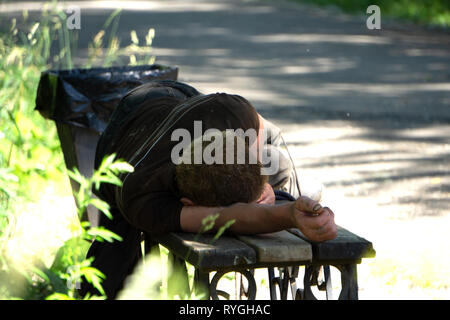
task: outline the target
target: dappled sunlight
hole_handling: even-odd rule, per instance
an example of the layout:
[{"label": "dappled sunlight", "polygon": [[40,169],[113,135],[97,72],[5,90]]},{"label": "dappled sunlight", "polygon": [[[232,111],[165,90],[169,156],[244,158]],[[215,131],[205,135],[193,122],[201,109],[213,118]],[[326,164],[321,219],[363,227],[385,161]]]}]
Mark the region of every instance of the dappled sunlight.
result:
[{"label": "dappled sunlight", "polygon": [[[302,192],[306,195],[322,194],[321,202],[333,210],[339,225],[373,242],[377,255],[375,259],[363,260],[358,272],[361,299],[437,298],[450,299],[449,223],[450,215],[450,122],[449,38],[447,34],[426,30],[396,29],[383,21],[383,30],[373,32],[366,29],[364,18],[313,7],[297,7],[277,2],[196,0],[195,5],[185,1],[71,1],[65,4],[78,6],[83,12],[79,46],[81,55],[72,57],[80,66],[87,61],[89,43],[113,9],[122,9],[118,38],[123,43],[127,42],[132,29],[140,36],[151,27],[156,30],[152,54],[156,55],[156,63],[180,67],[178,80],[187,82],[203,93],[223,92],[241,95],[250,101],[262,115],[281,127],[298,171]],[[30,266],[38,258],[49,264],[60,246],[80,230],[74,202],[68,182],[62,193],[58,187],[41,191],[39,185],[29,185],[38,201],[14,205],[15,218],[6,253],[10,261],[23,266]],[[155,288],[169,273],[167,262],[150,256],[129,279],[120,299],[162,298]],[[12,1],[0,4],[0,17],[20,17],[24,8],[34,16],[44,8],[45,1]],[[263,288],[256,298],[268,299],[267,270],[256,270],[257,282]],[[233,289],[234,281],[225,278],[224,286]],[[42,170],[46,166],[33,164],[33,169]]]},{"label": "dappled sunlight", "polygon": [[[296,99],[275,91],[261,91],[258,85],[259,79],[248,76],[229,76],[223,78],[223,82],[219,83],[215,82],[214,83],[208,82],[201,83],[198,87],[200,91],[205,93],[218,92],[223,92],[237,94],[242,96],[254,103],[265,102],[272,100],[276,100],[281,102],[285,105],[297,105],[301,103],[301,99]],[[196,77],[195,75],[188,75],[189,79],[195,81]]]},{"label": "dappled sunlight", "polygon": [[[450,235],[447,231],[450,220],[450,177],[444,160],[450,157],[449,126],[397,130],[387,149],[386,140],[371,140],[370,128],[346,126],[341,122],[328,121],[316,126],[312,124],[294,125],[285,125],[285,138],[295,162],[301,180],[305,179],[305,191],[309,192],[309,181],[323,184],[322,203],[331,207],[335,214],[337,223],[373,242],[377,252],[376,259],[364,261],[358,269],[361,299],[399,299],[399,294],[406,299],[449,299],[450,259],[446,252],[450,252]],[[421,148],[416,148],[418,140]]]},{"label": "dappled sunlight", "polygon": [[[190,11],[203,12],[223,10],[231,7],[225,3],[207,3],[203,1],[199,1],[195,6],[190,5],[182,1],[159,2],[153,1],[107,1],[70,1],[69,5],[80,7],[82,9],[105,9],[103,10],[120,9],[142,11],[146,10],[172,12],[179,12]],[[0,3],[0,12],[10,13],[15,12],[22,12],[23,10],[34,11],[41,11],[44,5],[49,2],[43,1],[36,1],[32,2],[28,1],[14,1],[14,3]],[[59,4],[60,8],[64,8],[68,5],[63,4]]]},{"label": "dappled sunlight", "polygon": [[346,59],[336,59],[318,58],[313,60],[309,63],[304,61],[303,65],[297,65],[283,66],[278,70],[282,74],[299,74],[322,73],[329,72],[340,71],[353,68],[357,65],[354,61],[350,61]]},{"label": "dappled sunlight", "polygon": [[[334,83],[324,82],[319,86],[311,84],[302,84],[297,86],[296,89],[299,95],[306,97],[344,97],[353,94],[361,95],[366,94],[381,97],[398,97],[421,92],[446,92],[450,93],[450,82],[426,83],[384,83]],[[296,66],[291,70],[313,70],[313,67],[308,67]],[[338,70],[341,68],[337,66],[333,70]]]},{"label": "dappled sunlight", "polygon": [[[284,62],[279,60],[267,59],[260,59],[256,60],[252,59],[245,59],[223,57],[208,58],[208,66],[226,66],[227,68],[236,69],[231,72],[241,72],[247,69],[253,70],[257,68],[259,72],[263,72],[269,75],[276,75],[305,74],[331,72],[340,71],[357,67],[356,66],[356,62],[343,58],[329,59],[331,58],[299,58],[294,61],[290,61]],[[198,52],[198,54],[208,55],[208,51],[204,52]]]},{"label": "dappled sunlight", "polygon": [[408,49],[404,51],[404,54],[411,57],[423,56],[440,57],[447,57],[449,53],[445,50],[434,49],[416,48],[411,48],[413,49]]},{"label": "dappled sunlight", "polygon": [[167,280],[168,275],[172,272],[171,267],[167,262],[167,256],[160,256],[156,254],[152,254],[147,256],[135,267],[135,271],[126,280],[123,290],[118,293],[117,300],[130,300],[167,299],[167,286],[162,288],[163,283]]},{"label": "dappled sunlight", "polygon": [[73,196],[60,197],[56,191],[51,188],[47,188],[42,194],[40,201],[21,204],[17,205],[15,218],[13,221],[10,237],[6,243],[6,255],[13,264],[25,267],[29,267],[38,259],[42,261],[49,267],[52,262],[57,249],[67,240],[79,234],[80,228]]},{"label": "dappled sunlight", "polygon": [[[285,138],[290,148],[290,152],[299,169],[299,175],[308,174],[321,177],[327,193],[338,188],[345,194],[351,197],[373,197],[376,205],[383,205],[383,210],[384,215],[395,217],[400,216],[398,211],[390,211],[388,204],[401,205],[408,205],[409,216],[434,215],[445,215],[450,213],[449,193],[445,188],[439,189],[439,185],[444,185],[450,181],[450,177],[447,173],[445,165],[436,165],[449,158],[450,148],[448,137],[449,126],[444,126],[414,130],[410,129],[398,130],[395,135],[391,135],[390,148],[386,150],[386,141],[377,139],[371,139],[370,129],[362,127],[339,126],[340,123],[326,122],[320,126],[305,125],[301,128],[285,126]],[[434,199],[444,203],[432,207],[428,202]],[[422,144],[421,149],[414,151],[410,150],[418,142]],[[414,203],[404,203],[403,199],[417,199]],[[410,173],[411,168],[415,168],[415,173]],[[434,192],[430,192],[430,187],[435,187]]]},{"label": "dappled sunlight", "polygon": [[404,83],[396,84],[388,83],[390,84],[358,83],[359,84],[351,83],[341,83],[337,84],[331,83],[324,83],[323,85],[324,91],[329,92],[329,94],[338,94],[344,92],[353,92],[373,94],[381,96],[390,96],[397,97],[400,95],[405,95],[409,93],[413,93],[422,91],[425,92],[441,91],[446,92],[450,92],[450,82],[439,82],[437,83]]},{"label": "dappled sunlight", "polygon": [[[450,251],[450,241],[447,228],[450,221],[448,215],[437,224],[434,218],[420,218],[416,221],[406,220],[391,220],[387,223],[372,225],[373,231],[367,230],[373,234],[381,230],[385,237],[377,237],[377,257],[370,261],[366,261],[361,264],[358,270],[360,281],[360,299],[397,299],[401,291],[403,299],[449,299],[450,280],[450,257],[444,253]],[[430,245],[439,245],[439,250],[431,250]]]},{"label": "dappled sunlight", "polygon": [[319,43],[327,43],[350,44],[362,44],[381,45],[390,44],[391,42],[388,38],[372,36],[363,35],[335,34],[289,34],[279,33],[281,34],[276,34],[252,36],[249,40],[256,43],[293,43],[300,44],[304,43],[308,44]]}]

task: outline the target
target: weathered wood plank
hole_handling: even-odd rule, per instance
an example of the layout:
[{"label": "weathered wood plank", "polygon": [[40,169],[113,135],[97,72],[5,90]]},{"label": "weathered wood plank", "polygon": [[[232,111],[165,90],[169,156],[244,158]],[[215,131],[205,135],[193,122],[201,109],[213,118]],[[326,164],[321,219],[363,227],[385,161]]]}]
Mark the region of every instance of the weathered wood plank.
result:
[{"label": "weathered wood plank", "polygon": [[310,244],[302,239],[286,231],[281,231],[279,232],[247,236],[237,236],[237,238],[255,249],[257,255],[258,263],[265,263],[272,262],[283,263],[288,262],[311,261],[312,257],[312,249]]},{"label": "weathered wood plank", "polygon": [[189,263],[201,269],[212,269],[228,268],[238,266],[244,266],[256,263],[256,253],[251,247],[233,237],[223,236],[213,242],[213,235],[199,235],[188,233],[172,233],[158,238],[159,243],[170,250],[175,254]]},{"label": "weathered wood plank", "polygon": [[297,229],[288,229],[291,233],[309,242],[312,246],[313,262],[328,261],[346,261],[359,260],[363,258],[374,258],[376,253],[371,242],[339,226],[338,227],[338,235],[336,239],[323,242],[316,242],[309,240]]}]

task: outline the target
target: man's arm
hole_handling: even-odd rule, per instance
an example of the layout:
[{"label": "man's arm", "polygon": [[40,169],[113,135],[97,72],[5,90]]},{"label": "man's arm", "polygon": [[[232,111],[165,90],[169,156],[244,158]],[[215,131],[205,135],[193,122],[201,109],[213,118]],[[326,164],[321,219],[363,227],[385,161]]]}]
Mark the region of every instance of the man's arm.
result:
[{"label": "man's arm", "polygon": [[279,205],[271,205],[252,203],[240,203],[225,207],[214,207],[184,206],[181,211],[180,222],[182,230],[186,232],[199,232],[202,228],[202,220],[208,216],[219,213],[212,231],[217,230],[227,222],[231,220],[236,220],[228,229],[232,232],[238,234],[254,234],[275,232],[290,228],[299,228],[305,236],[314,241],[323,241],[333,239],[337,236],[337,230],[334,220],[334,214],[329,208],[320,206],[317,202],[306,197],[300,197],[294,202],[290,202]]}]

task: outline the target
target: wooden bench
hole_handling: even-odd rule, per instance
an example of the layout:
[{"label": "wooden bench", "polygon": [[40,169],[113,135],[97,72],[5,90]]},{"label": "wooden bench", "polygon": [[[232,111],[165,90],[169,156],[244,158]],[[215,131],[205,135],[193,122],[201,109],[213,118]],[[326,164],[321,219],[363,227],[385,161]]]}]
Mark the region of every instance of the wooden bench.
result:
[{"label": "wooden bench", "polygon": [[[361,263],[361,259],[376,256],[372,243],[339,226],[337,239],[320,243],[313,242],[304,237],[298,229],[293,229],[274,233],[248,236],[223,236],[213,242],[213,235],[199,235],[184,233],[172,233],[159,238],[158,242],[169,250],[169,257],[178,272],[184,272],[185,276],[182,280],[185,292],[189,291],[185,261],[195,267],[194,284],[196,292],[202,292],[212,299],[229,298],[230,294],[217,289],[218,282],[223,275],[231,271],[235,271],[246,277],[248,282],[247,289],[240,288],[239,296],[244,295],[249,299],[255,299],[257,287],[253,274],[254,269],[261,268],[267,269],[270,295],[270,299],[288,299],[288,290],[294,299],[312,300],[316,298],[311,287],[316,285],[319,290],[325,291],[327,299],[332,299],[332,292],[330,266],[337,268],[341,274],[341,290],[338,299],[358,299],[357,270],[357,265]],[[296,285],[300,267],[304,267],[304,273],[302,285]],[[322,282],[318,279],[320,271],[324,274]]]},{"label": "wooden bench", "polygon": [[[232,237],[224,235],[213,243],[213,236],[182,233],[172,233],[160,238],[158,242],[169,250],[169,258],[179,270],[183,270],[181,280],[187,291],[189,285],[186,272],[186,261],[195,267],[194,285],[196,289],[206,292],[206,297],[216,299],[230,295],[217,289],[218,280],[226,273],[234,270],[248,279],[248,286],[238,290],[250,299],[254,299],[256,295],[256,285],[252,270],[265,267],[268,271],[270,299],[287,299],[289,288],[294,299],[315,299],[311,286],[316,286],[327,293],[327,298],[332,298],[330,266],[336,267],[341,273],[341,291],[338,299],[358,299],[357,273],[356,269],[362,258],[375,257],[375,252],[371,243],[343,228],[339,228],[337,239],[321,243],[310,242],[297,230],[290,230],[269,234]],[[69,169],[75,167],[88,178],[92,175],[97,141],[112,111],[111,107],[117,104],[123,93],[140,84],[136,75],[128,71],[134,70],[143,82],[153,79],[169,79],[176,80],[179,69],[156,65],[154,66],[84,69],[71,71],[51,71],[43,74],[40,81],[36,102],[37,108],[45,118],[55,120],[66,165]],[[100,87],[109,89],[110,98],[107,105],[103,95],[96,100],[91,98],[85,109],[75,108],[80,102],[76,100],[81,96],[83,104],[90,93],[83,84],[78,87],[71,78],[81,76],[85,79],[92,79],[102,82]],[[86,217],[93,226],[97,226],[98,214],[96,208],[89,208]],[[297,282],[300,267],[304,267],[303,285],[298,286]],[[71,98],[67,93],[65,83],[70,83],[74,94],[75,98]],[[76,193],[78,187],[77,183],[71,180],[72,187]],[[77,116],[72,116],[71,109],[76,110]],[[85,127],[90,123],[94,123],[97,127]],[[324,280],[320,281],[319,276],[322,272]],[[212,271],[216,273],[211,278]],[[102,110],[98,114],[95,110]]]}]

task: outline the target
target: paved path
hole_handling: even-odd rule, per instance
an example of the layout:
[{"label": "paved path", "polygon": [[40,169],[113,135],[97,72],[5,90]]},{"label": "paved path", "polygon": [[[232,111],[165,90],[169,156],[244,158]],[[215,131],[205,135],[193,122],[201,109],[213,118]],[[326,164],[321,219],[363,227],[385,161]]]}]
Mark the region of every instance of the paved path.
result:
[{"label": "paved path", "polygon": [[[151,26],[157,30],[154,44],[157,63],[180,66],[180,80],[188,82],[206,93],[221,91],[239,94],[250,100],[263,115],[279,124],[286,132],[300,169],[320,176],[326,188],[346,190],[349,197],[380,196],[382,208],[394,203],[406,208],[400,212],[408,217],[444,215],[450,211],[449,160],[450,156],[450,34],[425,31],[402,26],[393,28],[383,23],[381,31],[367,30],[364,16],[356,17],[288,2],[262,1],[204,1],[152,1],[142,10],[126,10],[121,14],[119,31],[125,45],[129,38],[129,31],[134,28],[142,37]],[[90,10],[84,15],[82,28],[94,31],[80,34],[82,46],[102,24],[106,16],[105,12]],[[137,3],[130,2],[128,8]]]},{"label": "paved path", "polygon": [[[323,9],[281,1],[250,1],[232,0],[166,1],[129,1],[118,4],[125,7],[120,19],[120,35],[124,44],[128,43],[130,29],[135,29],[141,38],[151,26],[157,30],[154,45],[157,62],[181,67],[179,79],[190,83],[205,93],[220,91],[239,94],[249,99],[262,114],[276,123],[283,129],[302,179],[302,187],[307,192],[320,182],[324,185],[323,201],[335,210],[337,222],[374,242],[378,257],[359,273],[367,281],[361,284],[361,297],[421,297],[421,295],[403,296],[394,291],[391,296],[375,288],[390,281],[372,277],[378,270],[384,268],[385,273],[401,270],[407,285],[416,286],[425,272],[432,283],[429,288],[448,288],[450,279],[448,274],[450,241],[448,233],[450,200],[450,34],[389,22],[382,17],[382,31],[373,31],[366,29],[365,16],[349,16],[330,9]],[[78,2],[82,7],[82,29],[80,43],[82,49],[102,25],[111,10],[98,3]],[[442,290],[423,297],[448,297],[448,291]],[[424,261],[432,261],[437,270],[423,265]]]}]

